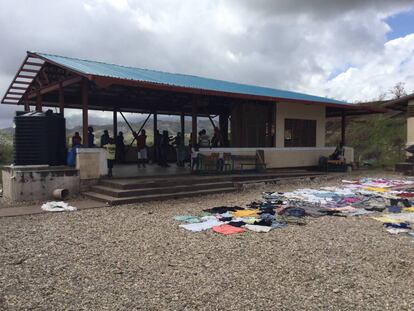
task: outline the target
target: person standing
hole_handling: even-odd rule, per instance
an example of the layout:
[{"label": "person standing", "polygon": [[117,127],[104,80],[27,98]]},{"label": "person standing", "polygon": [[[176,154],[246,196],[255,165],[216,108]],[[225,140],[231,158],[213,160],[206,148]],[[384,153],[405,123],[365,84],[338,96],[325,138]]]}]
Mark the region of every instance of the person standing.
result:
[{"label": "person standing", "polygon": [[222,146],[222,142],[221,135],[220,131],[218,127],[214,127],[214,132],[213,136],[211,140],[211,146],[214,148],[220,146],[218,145]]},{"label": "person standing", "polygon": [[94,130],[93,127],[89,126],[88,129],[88,146],[86,147],[90,148],[94,148],[95,147],[94,140],[94,132],[93,134]]},{"label": "person standing", "polygon": [[160,164],[161,162],[161,155],[160,157],[161,149],[161,144],[162,136],[159,131],[158,128],[155,132],[154,141],[154,162]]},{"label": "person standing", "polygon": [[123,133],[124,132],[120,131],[116,139],[116,159],[118,163],[124,163],[125,161],[125,146]]},{"label": "person standing", "polygon": [[147,139],[146,132],[143,128],[143,130],[141,130],[140,134],[134,133],[134,135],[137,141],[138,158],[138,162],[137,165],[139,169],[140,167],[141,162],[142,162],[144,169],[146,166],[147,154],[146,137]]},{"label": "person standing", "polygon": [[100,139],[100,143],[101,147],[103,147],[107,144],[109,143],[109,137],[110,139],[109,135],[108,130],[104,130],[104,132]]},{"label": "person standing", "polygon": [[114,165],[115,159],[116,147],[115,142],[113,138],[109,138],[108,143],[104,145],[105,150],[106,148],[107,157],[108,175],[108,177],[112,177],[113,175],[112,170]]},{"label": "person standing", "polygon": [[79,132],[75,132],[74,136],[72,136],[72,147],[79,146],[80,146],[82,142],[82,138],[80,137]]},{"label": "person standing", "polygon": [[198,143],[200,148],[206,148],[210,147],[210,140],[208,135],[207,134],[205,129],[202,129],[199,133],[199,141]]},{"label": "person standing", "polygon": [[174,139],[173,144],[174,144],[176,148],[177,166],[182,167],[184,167],[185,151],[184,141],[182,136],[180,132],[178,132],[176,137]]},{"label": "person standing", "polygon": [[[191,152],[191,165],[190,163],[191,169],[192,171],[198,171],[199,169],[199,149],[197,145],[193,146],[192,145]],[[194,169],[195,167],[195,170]]]},{"label": "person standing", "polygon": [[168,154],[170,146],[170,138],[167,130],[164,130],[162,136],[160,144],[160,165],[163,167],[169,167],[168,162]]}]

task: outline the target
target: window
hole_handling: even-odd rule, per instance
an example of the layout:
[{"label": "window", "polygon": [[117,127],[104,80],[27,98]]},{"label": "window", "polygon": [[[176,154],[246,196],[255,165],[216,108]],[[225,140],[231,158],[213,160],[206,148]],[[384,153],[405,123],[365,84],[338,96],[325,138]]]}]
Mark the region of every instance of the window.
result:
[{"label": "window", "polygon": [[285,147],[316,147],[316,120],[287,119],[285,119],[284,144]]}]

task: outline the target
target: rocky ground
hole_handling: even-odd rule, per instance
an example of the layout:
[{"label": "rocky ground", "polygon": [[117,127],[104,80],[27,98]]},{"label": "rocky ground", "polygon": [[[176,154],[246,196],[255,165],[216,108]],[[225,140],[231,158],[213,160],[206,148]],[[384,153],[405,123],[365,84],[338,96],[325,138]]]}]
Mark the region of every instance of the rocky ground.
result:
[{"label": "rocky ground", "polygon": [[259,198],[262,190],[292,190],[300,187],[336,184],[338,180],[331,179],[310,182],[305,180],[295,184],[275,185],[247,189],[238,193],[117,207],[110,207],[63,214],[48,214],[0,219],[0,310],[320,310],[414,310],[414,239],[404,235],[394,237],[383,230],[380,223],[368,218],[326,217],[308,220],[305,226],[291,226],[266,233],[247,232],[241,235],[223,236],[211,231],[192,233],[179,228],[177,222],[172,219],[175,215],[197,213],[203,209],[221,205],[245,204]]}]

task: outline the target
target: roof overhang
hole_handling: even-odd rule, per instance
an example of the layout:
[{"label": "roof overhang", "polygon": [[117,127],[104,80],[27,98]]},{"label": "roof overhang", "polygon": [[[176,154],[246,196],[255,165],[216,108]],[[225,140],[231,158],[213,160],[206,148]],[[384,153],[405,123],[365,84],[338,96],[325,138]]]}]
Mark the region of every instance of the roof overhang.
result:
[{"label": "roof overhang", "polygon": [[384,107],[388,109],[406,112],[407,110],[407,106],[409,101],[414,100],[414,93],[407,95],[390,101],[385,104]]},{"label": "roof overhang", "polygon": [[[40,55],[36,53],[28,52],[26,57],[12,81],[2,100],[2,104],[9,104],[22,105],[26,100],[29,104],[33,104],[36,97],[55,93],[64,88],[77,87],[82,80],[87,80],[96,86],[96,90],[102,94],[113,86],[120,86],[131,89],[149,90],[153,92],[161,92],[185,95],[190,97],[195,95],[212,98],[221,98],[238,101],[243,100],[255,101],[263,103],[270,103],[285,102],[300,103],[310,105],[322,105],[327,107],[327,117],[337,117],[344,114],[349,115],[359,115],[388,112],[385,108],[333,102],[295,99],[280,97],[262,96],[250,94],[228,92],[190,87],[174,86],[174,85],[141,81],[88,74],[70,68]],[[135,107],[121,107],[123,111],[138,112],[147,112],[151,108]],[[50,96],[50,98],[44,100],[43,106],[57,106],[60,104],[55,100],[57,96]],[[89,108],[99,110],[113,110],[113,107],[108,109],[108,105],[99,105],[99,100],[94,104],[90,104]],[[80,108],[80,101],[73,100],[64,103],[67,108]],[[170,114],[176,111],[164,111]],[[50,73],[52,68],[54,72]]]}]

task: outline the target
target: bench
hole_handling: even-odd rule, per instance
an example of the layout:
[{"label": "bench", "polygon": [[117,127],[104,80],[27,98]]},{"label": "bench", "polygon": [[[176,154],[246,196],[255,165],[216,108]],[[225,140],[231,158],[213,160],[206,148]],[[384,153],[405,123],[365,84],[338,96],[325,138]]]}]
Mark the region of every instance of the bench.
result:
[{"label": "bench", "polygon": [[233,168],[234,166],[234,162],[237,161],[241,161],[240,165],[242,173],[243,172],[245,172],[245,167],[248,166],[253,166],[254,170],[258,171],[265,170],[266,168],[266,164],[264,161],[264,151],[262,150],[257,150],[255,155],[236,155],[232,157],[233,159]]}]

